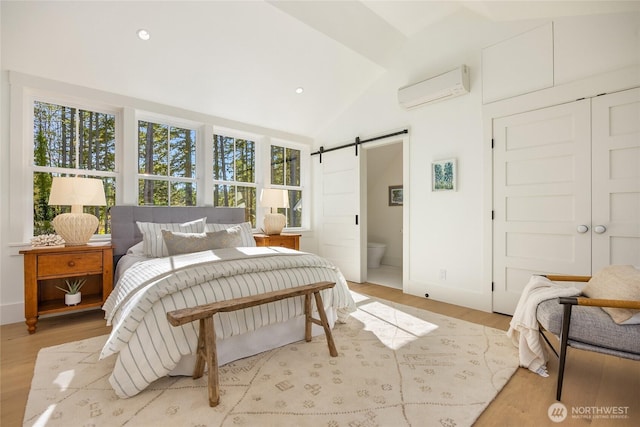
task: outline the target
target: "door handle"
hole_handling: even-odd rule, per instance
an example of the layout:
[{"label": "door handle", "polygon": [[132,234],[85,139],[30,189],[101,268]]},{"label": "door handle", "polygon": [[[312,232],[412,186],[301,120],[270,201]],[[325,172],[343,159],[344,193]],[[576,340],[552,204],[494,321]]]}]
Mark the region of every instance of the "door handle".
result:
[{"label": "door handle", "polygon": [[577,232],[582,234],[585,233],[589,230],[589,227],[586,225],[578,225],[577,228]]},{"label": "door handle", "polygon": [[601,234],[607,231],[606,227],[604,225],[598,225],[594,227],[594,232],[598,234]]}]

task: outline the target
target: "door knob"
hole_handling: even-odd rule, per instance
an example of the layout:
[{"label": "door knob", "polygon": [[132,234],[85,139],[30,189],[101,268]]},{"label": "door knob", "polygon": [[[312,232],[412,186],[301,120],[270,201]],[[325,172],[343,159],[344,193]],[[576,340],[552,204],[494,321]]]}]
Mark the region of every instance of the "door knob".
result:
[{"label": "door knob", "polygon": [[581,233],[586,233],[589,229],[590,228],[586,225],[578,225],[577,228],[577,232],[583,234]]},{"label": "door knob", "polygon": [[594,227],[594,232],[598,234],[601,234],[607,231],[606,227],[604,225],[598,225]]}]

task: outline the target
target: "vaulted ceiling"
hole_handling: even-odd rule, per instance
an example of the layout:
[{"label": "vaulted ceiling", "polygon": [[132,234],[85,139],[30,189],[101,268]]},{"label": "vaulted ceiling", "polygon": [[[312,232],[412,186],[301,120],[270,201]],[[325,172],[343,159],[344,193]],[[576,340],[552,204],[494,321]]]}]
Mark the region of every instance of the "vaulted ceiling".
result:
[{"label": "vaulted ceiling", "polygon": [[[638,2],[601,2],[373,1],[107,1],[2,1],[2,68],[18,71],[144,99],[230,119],[314,137],[386,72],[404,66],[399,54],[412,38],[456,14],[465,13],[489,22],[513,21],[560,16],[638,10]],[[136,33],[139,28],[147,29],[152,37],[147,41],[138,40]],[[301,95],[294,91],[299,87],[305,88]]]}]

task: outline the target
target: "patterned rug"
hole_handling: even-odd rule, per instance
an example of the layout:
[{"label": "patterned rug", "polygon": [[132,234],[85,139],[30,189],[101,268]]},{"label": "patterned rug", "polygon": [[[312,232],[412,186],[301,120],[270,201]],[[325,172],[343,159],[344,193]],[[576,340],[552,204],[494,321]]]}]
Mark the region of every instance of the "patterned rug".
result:
[{"label": "patterned rug", "polygon": [[358,308],[346,324],[337,324],[333,332],[339,356],[330,358],[324,334],[309,343],[300,342],[231,363],[220,368],[221,403],[215,408],[208,407],[206,376],[197,380],[187,377],[162,378],[134,398],[118,399],[107,381],[114,359],[98,361],[98,355],[107,336],[103,336],[42,349],[38,356],[23,425],[36,426],[282,426],[372,427],[377,426],[470,426],[503,387],[518,367],[517,350],[502,331],[354,293]]}]

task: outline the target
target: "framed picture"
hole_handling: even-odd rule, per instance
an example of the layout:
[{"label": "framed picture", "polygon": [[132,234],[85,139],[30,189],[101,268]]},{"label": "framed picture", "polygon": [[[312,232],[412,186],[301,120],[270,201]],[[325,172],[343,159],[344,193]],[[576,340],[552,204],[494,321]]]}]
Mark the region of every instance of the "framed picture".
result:
[{"label": "framed picture", "polygon": [[438,161],[432,163],[432,191],[456,191],[456,159],[449,159]]},{"label": "framed picture", "polygon": [[402,206],[403,204],[403,187],[402,185],[398,185],[396,186],[389,186],[389,206]]}]

